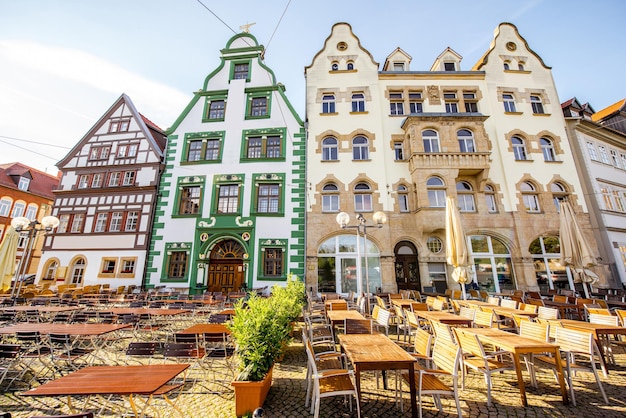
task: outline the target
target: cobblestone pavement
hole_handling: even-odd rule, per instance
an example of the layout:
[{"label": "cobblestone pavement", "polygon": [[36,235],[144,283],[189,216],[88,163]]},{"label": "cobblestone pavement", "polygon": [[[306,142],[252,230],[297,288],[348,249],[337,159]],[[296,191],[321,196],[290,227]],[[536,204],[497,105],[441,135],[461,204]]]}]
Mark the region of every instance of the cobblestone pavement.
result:
[{"label": "cobblestone pavement", "polygon": [[[461,406],[464,417],[605,417],[626,417],[626,354],[620,347],[616,354],[617,366],[610,366],[608,377],[600,376],[611,405],[605,405],[591,373],[580,373],[575,380],[577,407],[562,404],[558,385],[550,371],[538,371],[539,388],[533,389],[527,382],[528,407],[522,408],[514,372],[505,372],[494,377],[493,402],[489,408],[486,402],[486,386],[482,375],[470,372],[464,390],[460,391]],[[279,418],[312,416],[304,405],[305,391],[304,382],[306,357],[300,340],[294,340],[288,349],[282,362],[277,364],[274,369],[273,384],[264,406],[266,417]],[[199,418],[210,417],[234,417],[234,394],[228,382],[229,376],[221,374],[225,382],[222,386],[206,387],[199,383],[185,389],[181,395],[173,397],[183,417]],[[408,387],[404,384],[404,412],[394,403],[394,390],[385,390],[377,387],[377,377],[372,373],[365,373],[362,377],[363,393],[361,403],[362,416],[369,418],[410,416],[409,409]],[[0,411],[11,412],[13,417],[23,418],[40,415],[57,415],[70,413],[65,398],[31,398],[20,395],[19,391],[0,395]],[[320,417],[356,417],[356,410],[350,412],[349,407],[344,405],[342,398],[322,400]],[[442,398],[444,414],[439,413],[430,398],[426,397],[423,403],[423,416],[457,416],[453,398]],[[155,399],[154,408],[147,411],[147,416],[173,417],[178,415],[161,399]],[[109,417],[132,416],[127,402],[124,408],[113,411],[106,408],[98,416]],[[394,387],[393,373],[389,378],[390,388]],[[75,400],[73,405],[80,408],[80,402]]]}]

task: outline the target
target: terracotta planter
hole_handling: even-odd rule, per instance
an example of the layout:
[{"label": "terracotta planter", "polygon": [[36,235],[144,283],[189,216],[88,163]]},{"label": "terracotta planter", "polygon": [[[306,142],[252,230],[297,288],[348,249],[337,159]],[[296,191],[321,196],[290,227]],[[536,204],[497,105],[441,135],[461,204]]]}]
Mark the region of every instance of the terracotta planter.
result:
[{"label": "terracotta planter", "polygon": [[262,406],[271,386],[273,368],[269,370],[263,381],[234,381],[230,383],[234,387],[235,395],[236,416],[241,417],[247,413],[251,413],[257,408]]}]

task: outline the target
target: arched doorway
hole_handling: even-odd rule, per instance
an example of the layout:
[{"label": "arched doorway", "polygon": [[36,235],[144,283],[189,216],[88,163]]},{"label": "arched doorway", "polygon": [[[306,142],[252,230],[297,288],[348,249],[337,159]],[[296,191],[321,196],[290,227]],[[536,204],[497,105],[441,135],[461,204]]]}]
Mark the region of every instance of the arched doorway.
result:
[{"label": "arched doorway", "polygon": [[229,239],[218,242],[211,250],[209,260],[207,278],[207,290],[213,292],[228,292],[241,290],[244,280],[244,268],[243,259],[246,252],[242,244],[234,240]]},{"label": "arched doorway", "polygon": [[70,283],[73,284],[82,285],[83,281],[86,264],[84,258],[81,257],[76,259],[71,265],[70,270]]},{"label": "arched doorway", "polygon": [[421,287],[418,264],[418,256],[416,248],[413,244],[407,241],[400,241],[394,249],[395,259],[395,277],[398,289],[399,290],[414,290],[421,291]]}]

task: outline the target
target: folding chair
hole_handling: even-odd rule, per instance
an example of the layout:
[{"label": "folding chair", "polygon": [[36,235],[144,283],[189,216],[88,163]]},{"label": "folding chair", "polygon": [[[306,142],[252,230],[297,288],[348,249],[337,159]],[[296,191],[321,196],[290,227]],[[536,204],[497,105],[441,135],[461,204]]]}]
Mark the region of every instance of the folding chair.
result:
[{"label": "folding chair", "polygon": [[[23,369],[18,366],[20,362],[20,355],[21,349],[20,345],[14,344],[0,344],[0,387],[3,391],[7,391],[11,387],[12,383],[18,379],[23,373]],[[6,380],[8,383],[4,387]]]},{"label": "folding chair", "polygon": [[[460,362],[461,354],[460,348],[447,339],[441,338],[437,338],[432,351],[432,362],[436,368],[428,369],[419,368],[415,370],[415,385],[417,392],[417,397],[419,416],[421,418],[423,408],[422,397],[425,395],[431,395],[435,405],[441,413],[443,409],[440,397],[443,395],[454,396],[458,416],[463,417],[458,394],[458,371]],[[452,379],[451,387],[439,378],[445,376]],[[408,382],[409,376],[407,371],[402,372],[403,380]]]},{"label": "folding chair", "polygon": [[22,347],[22,351],[20,358],[23,369],[23,376],[30,372],[31,378],[28,382],[29,387],[33,379],[42,383],[47,375],[54,373],[46,359],[49,359],[51,352],[50,348],[46,345],[39,331],[17,331],[15,337]]},{"label": "folding chair", "polygon": [[[323,371],[334,370],[347,370],[347,358],[344,354],[334,350],[316,352],[308,337],[307,338],[306,333],[303,329],[302,337],[305,350],[308,350],[312,353],[318,369]],[[309,406],[313,384],[312,375],[313,377],[313,371],[307,360],[307,370],[305,380],[306,389],[307,389],[305,401],[305,407]]]},{"label": "folding chair", "polygon": [[66,372],[70,372],[91,364],[87,356],[93,352],[93,350],[82,348],[77,345],[78,341],[69,334],[57,334],[51,333],[48,338],[51,362],[53,368],[62,375]]},{"label": "folding chair", "polygon": [[139,365],[144,364],[151,364],[151,362],[154,358],[157,349],[158,343],[153,341],[151,342],[145,342],[130,342],[125,352],[125,356],[124,363],[128,365],[137,364]]},{"label": "folding chair", "polygon": [[[186,342],[184,343],[166,343],[163,352],[163,356],[166,361],[172,361],[178,363],[188,363],[190,366],[187,373],[191,373],[199,369],[201,376],[193,376],[193,385],[200,377],[205,378],[206,370],[204,367],[203,362],[206,352],[204,348],[200,347],[193,343]],[[183,382],[187,379],[183,378]]]},{"label": "folding chair", "polygon": [[[578,331],[557,326],[556,331],[555,344],[559,345],[563,358],[564,371],[567,383],[570,389],[570,395],[573,406],[576,406],[576,402],[572,378],[579,372],[589,372],[593,373],[598,386],[606,404],[610,404],[597,372],[596,362],[602,363],[600,359],[601,354],[593,338],[592,333]],[[536,356],[535,359],[546,365],[554,370],[556,365],[554,357],[542,356]],[[577,359],[582,359],[584,363],[578,362]]]},{"label": "folding chair", "polygon": [[[485,375],[487,387],[487,405],[491,407],[491,402],[492,374],[508,370],[515,371],[515,365],[512,353],[502,350],[488,352],[485,348],[477,335],[466,331],[461,328],[455,328],[454,331],[462,351],[462,389],[465,385],[466,368],[468,367]],[[503,361],[503,356],[510,356],[510,361]]]},{"label": "folding chair", "polygon": [[[353,379],[353,372],[349,370],[335,369],[318,371],[318,369],[313,352],[307,348],[306,352],[313,382],[313,389],[311,411],[314,415],[314,418],[318,418],[321,398],[336,396],[352,396],[356,399],[357,417],[360,418],[360,404],[358,394]],[[352,403],[350,400],[350,411],[352,411]]]}]

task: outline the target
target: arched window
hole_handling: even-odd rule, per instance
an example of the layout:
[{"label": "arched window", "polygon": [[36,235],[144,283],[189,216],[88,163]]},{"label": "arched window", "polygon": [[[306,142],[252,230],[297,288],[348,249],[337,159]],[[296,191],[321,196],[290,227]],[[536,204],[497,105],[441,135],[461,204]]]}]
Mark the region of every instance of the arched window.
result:
[{"label": "arched window", "polygon": [[485,197],[487,209],[489,213],[495,213],[498,211],[497,206],[496,199],[496,195],[494,187],[490,185],[486,185],[485,188]]},{"label": "arched window", "polygon": [[519,64],[518,62],[518,70],[523,71],[524,71],[524,64],[520,62]]},{"label": "arched window", "polygon": [[466,129],[462,129],[457,132],[457,137],[459,145],[460,152],[465,153],[471,153],[475,152],[475,147],[474,140],[472,132]]},{"label": "arched window", "polygon": [[356,93],[352,94],[352,112],[365,112],[365,97],[363,93]]},{"label": "arched window", "polygon": [[554,161],[556,160],[555,155],[554,145],[553,145],[552,141],[546,138],[541,138],[540,143],[544,159],[544,161]]},{"label": "arched window", "polygon": [[335,95],[333,94],[324,94],[322,98],[322,113],[326,114],[330,113],[334,113],[336,112],[335,103],[336,105],[335,99]]},{"label": "arched window", "polygon": [[348,62],[347,65],[347,70],[354,70],[354,63],[352,62]]},{"label": "arched window", "polygon": [[445,188],[445,184],[441,178],[434,176],[428,179],[426,185],[427,185],[428,193],[429,207],[445,207],[446,192]]},{"label": "arched window", "polygon": [[531,107],[534,115],[535,114],[544,114],[544,110],[541,97],[538,95],[531,95],[530,97]]},{"label": "arched window", "polygon": [[436,153],[440,152],[439,143],[438,133],[433,130],[423,130],[422,134],[424,149],[424,153]]},{"label": "arched window", "polygon": [[510,68],[510,66],[508,62],[504,62],[503,66],[504,70],[509,70]]},{"label": "arched window", "polygon": [[339,212],[339,189],[335,183],[328,183],[322,187],[322,212]]},{"label": "arched window", "polygon": [[12,201],[10,198],[4,197],[0,200],[0,216],[7,217],[9,217],[10,210],[12,205]]},{"label": "arched window", "polygon": [[527,212],[532,213],[539,213],[540,209],[539,200],[536,188],[532,183],[528,182],[523,182],[520,186],[520,191],[522,192],[523,202]]},{"label": "arched window", "polygon": [[527,160],[527,153],[524,141],[519,137],[515,136],[511,138],[511,141],[514,154],[516,160],[520,161]]},{"label": "arched window", "polygon": [[43,270],[43,275],[42,279],[46,279],[50,280],[52,279],[56,279],[56,273],[59,265],[57,261],[53,259],[49,260]]},{"label": "arched window", "polygon": [[458,205],[461,212],[475,212],[476,208],[473,188],[472,188],[471,184],[465,181],[459,181],[456,185]]},{"label": "arched window", "polygon": [[532,256],[537,282],[541,293],[547,293],[549,289],[561,288],[565,288],[569,287],[565,267],[560,264],[560,241],[558,236],[542,236],[532,241],[529,247],[529,252]]},{"label": "arched window", "polygon": [[333,71],[338,71],[339,67],[338,63],[337,62],[333,62],[331,65],[332,72]]},{"label": "arched window", "polygon": [[85,260],[83,257],[76,259],[70,268],[71,276],[70,275],[71,280],[71,284],[82,284],[84,276],[85,269],[86,265]]},{"label": "arched window", "polygon": [[353,147],[353,160],[368,160],[369,156],[368,139],[362,136],[358,136],[353,139],[352,143]]},{"label": "arched window", "polygon": [[560,212],[560,204],[567,199],[567,194],[568,196],[567,190],[560,182],[555,182],[550,185],[551,193],[552,191],[553,202],[556,208],[557,212],[561,213]]},{"label": "arched window", "polygon": [[332,137],[326,137],[322,142],[322,161],[333,161],[338,159],[338,142],[336,138]]},{"label": "arched window", "polygon": [[364,182],[356,184],[354,188],[354,203],[356,212],[370,212],[373,210],[371,188],[369,184]]},{"label": "arched window", "polygon": [[397,189],[398,205],[400,212],[409,212],[409,201],[408,188],[404,185],[399,185]]},{"label": "arched window", "polygon": [[514,271],[510,251],[505,243],[494,237],[483,235],[473,235],[469,237],[470,241],[470,258],[473,259],[478,284],[481,289],[490,292],[497,292],[510,291],[516,288]]}]

